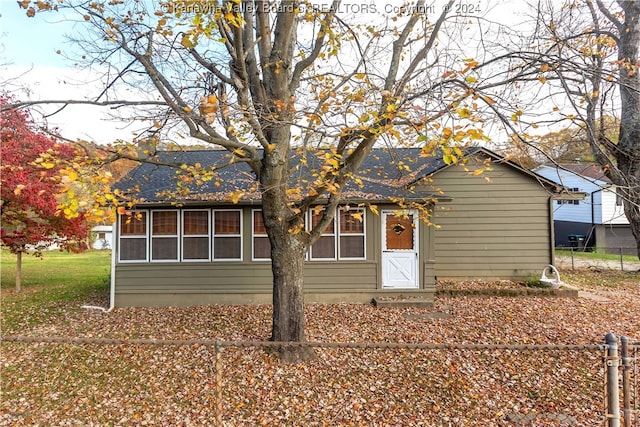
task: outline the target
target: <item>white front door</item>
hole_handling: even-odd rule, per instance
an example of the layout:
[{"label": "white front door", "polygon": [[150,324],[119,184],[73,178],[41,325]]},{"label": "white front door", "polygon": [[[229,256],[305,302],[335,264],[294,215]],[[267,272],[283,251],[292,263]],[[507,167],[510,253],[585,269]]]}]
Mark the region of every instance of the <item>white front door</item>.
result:
[{"label": "white front door", "polygon": [[405,211],[382,211],[382,284],[382,288],[414,289],[419,287],[418,270],[418,216],[416,211],[412,210]]}]

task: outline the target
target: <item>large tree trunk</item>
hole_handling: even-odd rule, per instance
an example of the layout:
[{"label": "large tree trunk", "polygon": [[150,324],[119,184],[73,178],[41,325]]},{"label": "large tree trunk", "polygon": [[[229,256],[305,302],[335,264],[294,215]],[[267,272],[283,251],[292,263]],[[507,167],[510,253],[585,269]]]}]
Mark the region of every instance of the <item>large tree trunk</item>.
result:
[{"label": "large tree trunk", "polygon": [[627,196],[624,203],[625,213],[630,225],[637,244],[638,255],[640,259],[640,58],[639,54],[640,44],[640,4],[636,1],[618,1],[625,13],[623,25],[620,32],[618,46],[618,60],[626,66],[621,66],[619,86],[621,105],[621,114],[619,140],[615,152],[618,168],[625,180],[617,180],[613,179],[614,183],[626,189]]},{"label": "large tree trunk", "polygon": [[[262,200],[265,227],[270,240],[273,278],[273,304],[272,341],[295,342],[306,342],[304,315],[304,266],[305,254],[308,246],[304,228],[304,216],[295,214],[289,205],[286,194],[289,164],[289,150],[287,144],[281,144],[277,150],[269,150],[265,152],[260,180],[263,191]],[[315,357],[314,349],[297,346],[291,347],[284,346],[279,349],[281,361],[291,363],[310,359]],[[287,138],[287,129],[281,137]]]}]

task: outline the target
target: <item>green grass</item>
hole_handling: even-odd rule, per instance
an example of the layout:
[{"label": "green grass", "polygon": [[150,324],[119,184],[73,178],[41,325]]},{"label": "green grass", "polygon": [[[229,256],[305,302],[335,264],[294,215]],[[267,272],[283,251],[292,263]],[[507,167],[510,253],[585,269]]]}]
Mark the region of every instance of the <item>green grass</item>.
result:
[{"label": "green grass", "polygon": [[22,270],[22,288],[20,293],[15,293],[16,256],[4,248],[0,253],[1,273],[0,277],[2,334],[17,333],[22,327],[48,323],[63,313],[64,309],[71,304],[79,305],[99,301],[103,304],[108,294],[110,271],[110,251],[89,251],[77,254],[56,251],[44,252],[42,259],[29,255],[23,255]]},{"label": "green grass", "polygon": [[[585,252],[574,250],[572,255],[577,258],[589,259],[600,260],[620,260],[620,254],[609,254],[597,252]],[[556,248],[555,253],[558,256],[571,256],[573,252],[569,249],[560,249]],[[639,258],[636,256],[628,255],[623,255],[623,260],[631,262],[638,262]]]}]

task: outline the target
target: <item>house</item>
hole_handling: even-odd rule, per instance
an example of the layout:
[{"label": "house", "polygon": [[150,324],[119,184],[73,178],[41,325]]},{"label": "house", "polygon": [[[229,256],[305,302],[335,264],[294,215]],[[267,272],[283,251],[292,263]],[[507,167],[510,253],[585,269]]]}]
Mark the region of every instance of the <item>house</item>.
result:
[{"label": "house", "polygon": [[95,237],[91,247],[96,250],[104,250],[111,249],[112,242],[113,236],[113,227],[110,225],[98,225],[93,227],[91,231],[93,236]]},{"label": "house", "polygon": [[[433,298],[436,278],[518,278],[536,274],[553,261],[552,198],[561,193],[562,188],[484,149],[469,149],[469,161],[462,165],[446,165],[441,156],[423,157],[420,149],[374,150],[358,173],[358,183],[352,183],[343,189],[344,204],[340,206],[333,223],[308,252],[305,267],[305,301],[310,302],[366,302],[377,296],[412,295]],[[142,163],[122,179],[117,188],[123,192],[135,187],[136,204],[127,213],[119,216],[115,228],[111,292],[112,305],[125,306],[270,303],[272,287],[268,241],[251,172],[247,165],[239,162],[220,170],[218,175],[195,185],[176,178],[176,170],[168,164],[197,164],[203,171],[228,162],[230,154],[224,151],[157,152],[158,164]],[[396,203],[400,197],[421,203],[433,211],[437,228],[419,221],[417,210],[399,208]],[[293,180],[307,175],[303,169],[313,162],[301,162],[293,158]],[[483,166],[487,160],[493,168],[483,176],[474,176],[473,171]],[[307,213],[307,224],[314,223],[318,213],[313,209]],[[238,202],[232,204],[230,194],[239,188],[247,191],[243,194],[233,193]],[[366,205],[375,205],[376,215]]]},{"label": "house", "polygon": [[622,200],[617,191],[616,187],[604,174],[599,166],[592,164],[572,164],[552,165],[546,164],[535,168],[534,172],[575,191],[585,192],[586,196],[584,200],[557,200],[554,206],[554,219],[555,241],[556,246],[563,247],[595,248],[601,251],[619,253],[621,249],[626,253],[635,254],[636,244],[628,221],[625,215]]}]

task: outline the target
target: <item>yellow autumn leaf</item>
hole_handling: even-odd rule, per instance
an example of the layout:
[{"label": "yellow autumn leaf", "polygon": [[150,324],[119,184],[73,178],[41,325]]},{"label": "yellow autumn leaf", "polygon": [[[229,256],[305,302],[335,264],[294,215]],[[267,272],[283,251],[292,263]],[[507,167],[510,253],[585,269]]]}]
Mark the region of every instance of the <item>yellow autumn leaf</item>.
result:
[{"label": "yellow autumn leaf", "polygon": [[184,34],[181,41],[181,45],[186,48],[188,49],[192,49],[194,48],[196,44],[191,38],[189,34]]},{"label": "yellow autumn leaf", "polygon": [[464,107],[465,108],[458,108],[454,111],[462,118],[466,118],[470,117],[472,113],[471,112],[468,108]]},{"label": "yellow autumn leaf", "polygon": [[76,181],[78,178],[79,177],[77,172],[73,171],[71,171],[67,173],[68,180],[72,182]]}]

